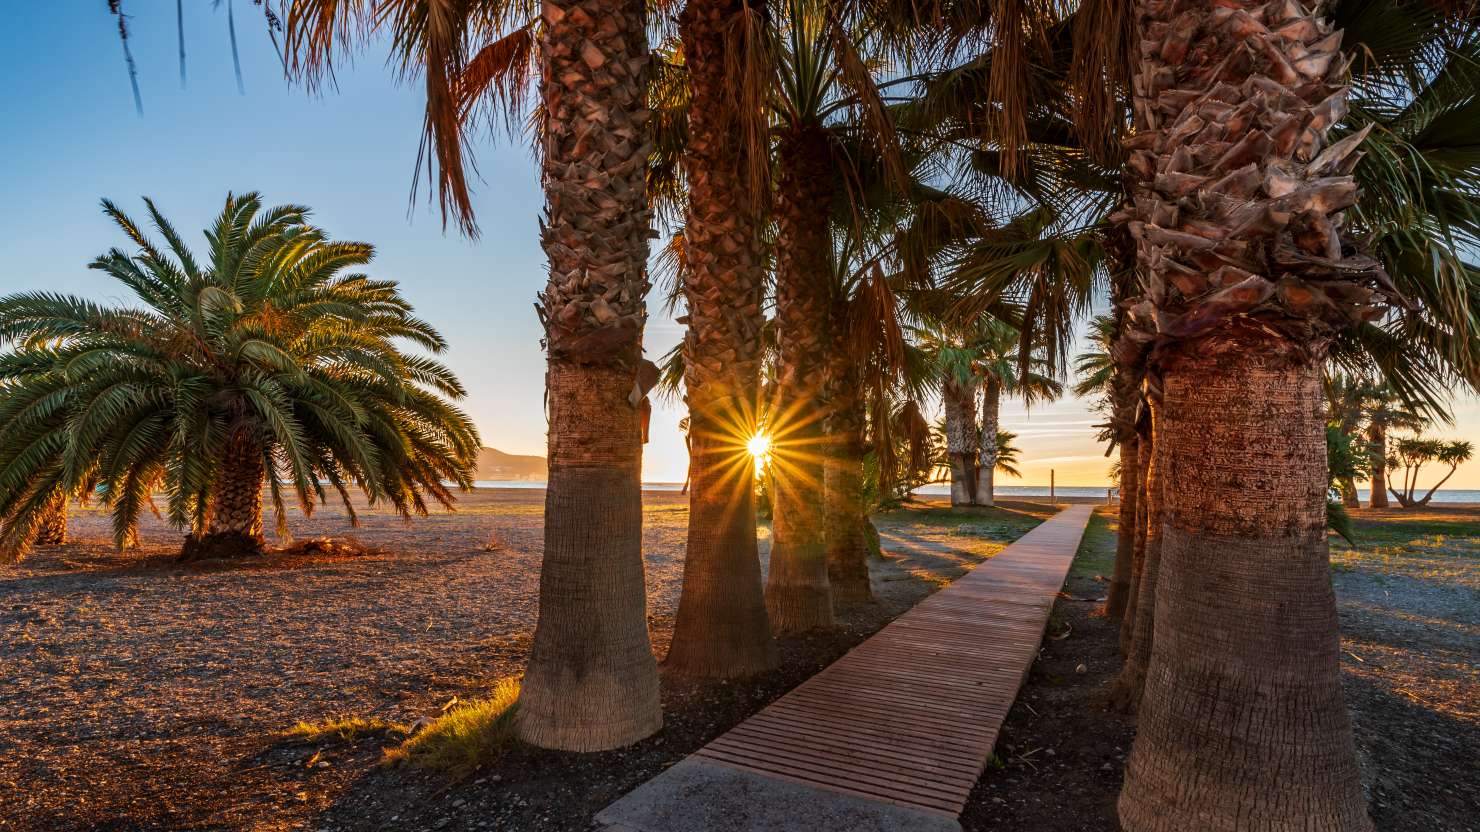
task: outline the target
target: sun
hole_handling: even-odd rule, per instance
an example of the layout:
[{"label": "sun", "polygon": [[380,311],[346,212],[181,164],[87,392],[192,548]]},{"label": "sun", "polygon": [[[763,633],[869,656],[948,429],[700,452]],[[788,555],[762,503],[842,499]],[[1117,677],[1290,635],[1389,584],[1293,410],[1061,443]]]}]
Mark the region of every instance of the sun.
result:
[{"label": "sun", "polygon": [[756,472],[759,476],[762,471],[771,449],[771,440],[769,436],[763,433],[758,433],[750,438],[747,443],[747,448],[754,461]]}]

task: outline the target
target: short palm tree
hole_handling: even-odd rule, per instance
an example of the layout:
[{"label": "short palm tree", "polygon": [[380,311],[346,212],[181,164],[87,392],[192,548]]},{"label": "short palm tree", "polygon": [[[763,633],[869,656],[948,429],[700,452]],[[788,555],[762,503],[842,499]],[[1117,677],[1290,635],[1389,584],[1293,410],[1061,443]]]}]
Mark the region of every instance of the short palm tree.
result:
[{"label": "short palm tree", "polygon": [[0,343],[14,346],[0,357],[0,376],[7,384],[0,406],[0,515],[8,523],[4,550],[13,555],[54,495],[93,491],[112,510],[115,541],[124,546],[156,491],[167,495],[167,519],[189,531],[183,554],[188,557],[235,556],[262,552],[262,487],[265,480],[283,531],[285,493],[291,491],[305,513],[327,498],[325,485],[337,492],[353,518],[348,488],[357,485],[372,502],[387,501],[401,514],[426,513],[428,498],[450,508],[454,498],[446,482],[469,488],[480,441],[469,418],[448,401],[465,394],[451,370],[429,357],[402,351],[402,340],[434,354],[446,348],[438,332],[413,316],[395,283],[345,271],[368,263],[374,252],[368,244],[334,241],[307,221],[307,208],[290,205],[264,209],[258,194],[228,195],[223,210],[206,234],[210,250],[199,260],[152,202],[146,201],[152,222],[166,243],[163,250],[111,201],[103,206],[136,249],[114,249],[91,263],[132,291],[140,305],[109,308],[78,298],[39,291],[0,298]]},{"label": "short palm tree", "polygon": [[[1473,458],[1474,446],[1470,441],[1455,440],[1449,441],[1428,439],[1416,437],[1399,439],[1395,444],[1387,461],[1388,466],[1401,466],[1403,470],[1402,490],[1393,490],[1392,494],[1404,508],[1428,505],[1434,494],[1454,474],[1458,467]],[[1421,497],[1416,497],[1420,472],[1424,465],[1431,462],[1449,466],[1447,472]]]}]

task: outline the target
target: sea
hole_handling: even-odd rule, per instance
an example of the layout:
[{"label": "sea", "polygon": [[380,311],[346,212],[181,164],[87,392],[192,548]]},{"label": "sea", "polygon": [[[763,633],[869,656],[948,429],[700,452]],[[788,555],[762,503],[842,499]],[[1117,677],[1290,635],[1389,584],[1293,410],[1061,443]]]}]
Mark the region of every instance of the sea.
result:
[{"label": "sea", "polygon": [[[1103,486],[1057,486],[1053,492],[1055,496],[1106,499],[1114,492]],[[1437,491],[1430,503],[1463,503],[1480,504],[1480,490],[1451,489]],[[1000,497],[1047,497],[1051,494],[1048,486],[997,485],[993,492]],[[475,486],[483,488],[543,489],[547,483],[540,481],[476,481]],[[918,489],[913,493],[923,496],[949,496],[949,486],[945,484],[931,484]],[[669,482],[644,482],[643,489],[651,491],[680,491],[683,483]],[[1357,489],[1363,504],[1367,502],[1369,494],[1368,489]]]}]

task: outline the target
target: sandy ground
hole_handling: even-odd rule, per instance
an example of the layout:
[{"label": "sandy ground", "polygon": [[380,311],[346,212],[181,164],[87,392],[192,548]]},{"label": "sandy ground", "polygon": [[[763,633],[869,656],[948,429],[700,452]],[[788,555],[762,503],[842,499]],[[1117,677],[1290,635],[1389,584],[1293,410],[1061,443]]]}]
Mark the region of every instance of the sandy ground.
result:
[{"label": "sandy ground", "polygon": [[[536,614],[543,491],[481,489],[463,499],[458,511],[405,522],[387,513],[365,511],[356,530],[337,509],[322,509],[310,519],[293,512],[289,522],[299,538],[352,535],[383,552],[364,557],[277,557],[249,565],[177,565],[170,561],[180,535],[152,519],[141,530],[142,551],[117,554],[108,543],[107,518],[93,509],[73,509],[70,545],[42,550],[0,575],[0,748],[0,829],[294,828],[335,799],[332,777],[312,789],[265,777],[254,762],[278,734],[299,721],[353,714],[406,722],[435,712],[450,699],[520,672]],[[1038,521],[1027,513],[997,513],[975,526],[942,509],[881,517],[885,549],[916,553],[875,563],[875,588],[896,613],[997,550]],[[665,653],[679,593],[687,515],[685,497],[668,491],[647,493],[644,544],[651,629],[656,653]]]},{"label": "sandy ground", "polygon": [[[878,603],[846,612],[837,635],[783,644],[783,668],[745,685],[694,687],[664,681],[668,726],[653,740],[606,756],[524,753],[472,783],[453,784],[376,768],[376,742],[303,750],[281,747],[280,733],[299,721],[351,714],[408,722],[521,670],[535,611],[543,492],[483,490],[466,497],[459,512],[406,522],[371,511],[354,531],[337,510],[291,521],[300,537],[352,534],[383,552],[362,558],[276,558],[248,566],[181,566],[168,562],[179,536],[155,522],[144,528],[144,553],[115,554],[106,543],[107,519],[85,509],[74,516],[72,542],[0,573],[0,830],[579,829],[594,811],[815,671],[916,601],[992,554],[1047,513],[1046,507],[1017,504],[998,512],[952,512],[938,505],[877,518],[888,559],[871,564]],[[1480,507],[1447,507],[1355,513],[1358,545],[1333,540],[1332,559],[1342,628],[1343,674],[1374,820],[1384,832],[1480,831],[1480,767]],[[1108,830],[1134,723],[1103,710],[1103,688],[1118,668],[1113,625],[1095,613],[1114,550],[1109,523],[1092,530],[1050,627],[1051,639],[1012,713],[995,758],[962,818],[966,829]],[[686,510],[680,494],[648,494],[645,536],[651,631],[657,653],[665,651],[679,588]]]}]

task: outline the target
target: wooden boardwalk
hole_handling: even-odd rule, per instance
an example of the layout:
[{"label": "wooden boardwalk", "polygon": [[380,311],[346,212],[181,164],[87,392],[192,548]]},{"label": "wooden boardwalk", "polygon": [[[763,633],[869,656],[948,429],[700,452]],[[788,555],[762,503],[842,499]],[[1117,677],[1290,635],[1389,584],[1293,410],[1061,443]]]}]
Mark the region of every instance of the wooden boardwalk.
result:
[{"label": "wooden boardwalk", "polygon": [[[930,828],[952,828],[993,749],[1002,722],[1036,656],[1052,605],[1070,566],[1093,507],[1076,504],[1051,518],[963,577],[920,603],[830,666],[673,768],[702,762],[707,784],[728,769],[741,774],[746,797],[740,811],[755,807],[767,782],[787,783],[793,794],[827,793],[848,797],[835,829],[902,828],[899,811],[943,822]],[[662,812],[663,779],[674,773],[672,768],[597,816],[613,828],[655,831],[722,827],[685,825],[683,813]],[[724,813],[724,829],[786,829],[785,821],[756,810],[753,823],[736,817],[733,806]],[[894,814],[872,826],[859,818],[873,804],[887,805]],[[686,798],[715,800],[714,785],[684,784]],[[805,829],[827,830],[829,822],[810,816]]]}]

